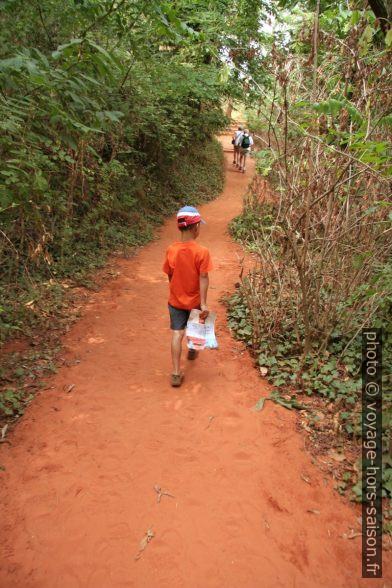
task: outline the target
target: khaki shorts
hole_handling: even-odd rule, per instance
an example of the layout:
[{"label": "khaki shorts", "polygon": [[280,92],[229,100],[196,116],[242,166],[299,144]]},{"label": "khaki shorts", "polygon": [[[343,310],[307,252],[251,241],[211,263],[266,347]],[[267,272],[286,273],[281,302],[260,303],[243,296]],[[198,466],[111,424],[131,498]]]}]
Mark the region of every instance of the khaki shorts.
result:
[{"label": "khaki shorts", "polygon": [[246,156],[250,154],[250,148],[242,148],[241,146],[240,151],[241,156]]},{"label": "khaki shorts", "polygon": [[234,145],[234,152],[239,153],[240,153],[240,151],[241,147],[236,145]]}]

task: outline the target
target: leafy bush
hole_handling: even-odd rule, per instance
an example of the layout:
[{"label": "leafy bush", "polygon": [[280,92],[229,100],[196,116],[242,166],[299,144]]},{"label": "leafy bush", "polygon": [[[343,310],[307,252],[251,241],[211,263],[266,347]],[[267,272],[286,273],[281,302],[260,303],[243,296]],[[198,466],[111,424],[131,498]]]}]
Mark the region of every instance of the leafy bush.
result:
[{"label": "leafy bush", "polygon": [[82,279],[85,273],[101,265],[109,251],[142,244],[152,238],[152,226],[189,199],[200,202],[215,195],[222,186],[221,151],[211,137],[228,123],[219,103],[224,89],[217,64],[200,60],[203,50],[198,46],[191,58],[188,48],[207,39],[181,20],[194,12],[191,6],[172,8],[159,2],[69,2],[64,5],[47,0],[35,6],[18,0],[5,0],[2,4],[0,71],[0,207],[0,286],[4,293],[0,318],[0,341],[39,321],[38,299],[51,298],[49,291],[57,280],[66,277]]}]

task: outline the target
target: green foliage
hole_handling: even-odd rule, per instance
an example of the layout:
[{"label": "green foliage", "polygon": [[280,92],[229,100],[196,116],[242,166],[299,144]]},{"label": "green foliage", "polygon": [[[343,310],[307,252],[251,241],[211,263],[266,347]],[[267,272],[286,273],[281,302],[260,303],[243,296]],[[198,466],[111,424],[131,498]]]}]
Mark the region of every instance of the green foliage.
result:
[{"label": "green foliage", "polygon": [[270,231],[273,225],[272,205],[261,204],[250,207],[246,207],[241,215],[237,216],[230,222],[229,229],[230,234],[244,245],[251,250],[253,244],[261,226]]},{"label": "green foliage", "polygon": [[[262,376],[266,377],[273,387],[273,394],[289,404],[287,394],[296,401],[296,393],[323,398],[328,405],[333,406],[338,418],[340,437],[356,441],[361,435],[361,345],[360,334],[353,338],[352,333],[360,332],[363,316],[360,312],[353,318],[352,308],[364,309],[377,292],[378,312],[371,325],[383,328],[383,390],[389,389],[392,378],[392,363],[390,359],[392,346],[392,332],[389,318],[392,304],[391,293],[391,266],[388,261],[374,263],[371,274],[365,282],[358,284],[337,308],[337,321],[324,346],[320,344],[325,336],[317,324],[311,348],[304,355],[303,342],[305,329],[303,320],[291,298],[292,291],[281,294],[284,273],[279,273],[279,282],[266,268],[278,265],[283,268],[282,259],[287,244],[276,222],[277,208],[275,204],[262,202],[255,196],[247,197],[243,213],[231,222],[230,233],[248,249],[259,255],[268,240],[269,248],[261,262],[261,270],[257,265],[243,280],[241,285],[227,301],[228,324],[234,335],[249,346]],[[386,456],[389,451],[392,422],[392,404],[390,395],[385,394],[383,412],[383,445]],[[390,496],[390,467],[386,461],[383,470],[383,491]],[[354,259],[355,270],[359,272],[372,257],[371,252]],[[321,295],[322,304],[328,304],[332,292],[325,290]],[[347,479],[340,487],[341,492],[350,487]],[[381,200],[375,207],[373,213],[383,208]],[[292,282],[291,288],[299,289],[299,285]],[[349,330],[344,326],[350,324]]]},{"label": "green foliage", "polygon": [[[346,342],[343,334],[335,335],[335,339],[323,355],[315,352],[308,354],[304,359],[300,356],[298,342],[294,334],[289,321],[282,321],[281,332],[273,336],[255,337],[254,313],[247,303],[246,288],[241,288],[226,301],[228,324],[235,337],[250,347],[261,373],[273,387],[271,396],[267,398],[287,408],[304,409],[303,405],[296,400],[296,393],[321,396],[329,404],[334,403],[339,420],[340,438],[361,439],[361,375],[360,371],[361,353],[361,342],[359,336],[354,347],[347,350],[342,357],[341,352]],[[384,333],[383,354],[383,369],[384,403],[383,409],[382,432],[384,453],[383,458],[383,496],[392,497],[392,462],[389,452],[392,423],[392,398],[386,391],[390,388],[392,372],[392,339],[389,333]],[[361,501],[362,489],[360,481],[351,487],[356,498]],[[263,410],[265,398],[256,405],[255,411]],[[350,487],[347,479],[340,487],[342,492]],[[384,330],[389,328],[387,320],[383,324]],[[289,391],[291,398],[286,398]]]},{"label": "green foliage", "polygon": [[174,162],[165,175],[153,173],[135,183],[133,199],[129,194],[129,187],[135,180],[131,169],[115,160],[106,166],[107,175],[103,175],[99,188],[100,194],[100,207],[87,210],[80,224],[62,234],[64,251],[63,257],[60,251],[52,257],[50,266],[32,267],[28,273],[21,271],[17,281],[11,280],[7,287],[2,289],[2,306],[0,310],[0,339],[5,340],[11,336],[21,334],[27,335],[43,325],[48,328],[48,318],[56,322],[57,318],[67,312],[67,306],[62,303],[68,286],[65,277],[80,285],[89,285],[89,274],[95,269],[103,266],[108,254],[115,250],[126,251],[149,241],[153,236],[153,228],[168,215],[173,213],[186,201],[189,205],[207,201],[219,194],[223,187],[223,153],[219,143],[214,140],[207,143],[191,145],[181,158],[181,167]]},{"label": "green foliage", "polygon": [[268,177],[272,171],[275,160],[276,155],[274,154],[273,150],[269,149],[261,149],[256,154],[256,167],[257,173],[264,177]]},{"label": "green foliage", "polygon": [[194,4],[184,1],[173,6],[160,0],[119,2],[70,2],[62,5],[52,0],[31,4],[16,0],[2,2],[0,69],[0,213],[2,229],[0,233],[0,286],[5,293],[0,314],[0,338],[4,340],[24,326],[35,324],[39,314],[37,302],[27,308],[25,304],[42,296],[53,298],[45,284],[70,276],[83,280],[85,273],[102,264],[107,253],[118,248],[138,246],[152,237],[151,226],[189,199],[201,201],[216,194],[221,183],[221,149],[211,142],[212,135],[228,123],[219,103],[227,91],[221,76],[221,64],[203,58],[206,47],[219,52],[219,41],[209,16],[220,14],[203,7],[204,12],[196,14]]},{"label": "green foliage", "polygon": [[[369,3],[376,12],[341,2],[294,2],[281,0],[282,12],[277,15],[274,24],[274,40],[258,63],[268,69],[268,83],[249,80],[258,89],[247,105],[248,122],[263,148],[255,155],[257,174],[269,180],[272,189],[265,190],[265,181],[258,178],[245,202],[244,213],[231,224],[231,234],[253,253],[253,269],[243,279],[229,306],[229,322],[237,336],[250,345],[260,369],[281,397],[293,396],[298,391],[309,396],[308,402],[325,407],[336,416],[332,429],[341,440],[355,444],[360,434],[360,351],[358,335],[364,325],[383,327],[385,354],[391,349],[390,323],[392,280],[390,262],[391,240],[390,186],[392,155],[390,144],[390,96],[388,92],[392,76],[388,22],[377,14],[382,2]],[[387,396],[384,408],[383,440],[386,454],[389,448],[391,401]],[[391,364],[387,359],[384,364],[384,377],[390,380]],[[352,481],[342,479],[341,492],[357,481],[354,475]],[[389,477],[384,470],[384,489]]]},{"label": "green foliage", "polygon": [[9,388],[0,393],[0,415],[13,419],[17,418],[23,415],[25,408],[32,399],[33,397],[31,394],[25,395],[22,390],[17,390]]}]

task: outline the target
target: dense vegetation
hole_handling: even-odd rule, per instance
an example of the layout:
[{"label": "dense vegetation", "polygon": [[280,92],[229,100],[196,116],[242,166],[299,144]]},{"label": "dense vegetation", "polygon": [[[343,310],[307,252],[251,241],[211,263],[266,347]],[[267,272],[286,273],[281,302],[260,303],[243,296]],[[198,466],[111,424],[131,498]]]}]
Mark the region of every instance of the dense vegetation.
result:
[{"label": "dense vegetation", "polygon": [[60,3],[54,0],[28,3],[16,0],[1,1],[0,110],[0,177],[0,213],[1,217],[0,248],[1,280],[0,339],[5,339],[39,320],[39,301],[51,298],[47,288],[59,288],[59,279],[65,276],[80,277],[84,270],[95,266],[104,251],[142,243],[151,237],[151,227],[181,203],[208,198],[220,191],[222,172],[216,148],[211,145],[212,135],[227,123],[219,102],[227,86],[209,52],[214,43],[214,29],[202,33],[192,3],[184,2],[175,7],[166,2],[151,1],[73,0]]},{"label": "dense vegetation", "polygon": [[[270,85],[254,83],[249,96],[249,120],[261,146],[256,158],[259,177],[268,179],[273,193],[268,197],[254,185],[247,195],[244,213],[231,224],[232,233],[254,253],[255,266],[231,301],[229,315],[235,333],[252,347],[259,367],[280,395],[291,391],[291,399],[299,392],[325,399],[325,411],[316,417],[319,439],[324,432],[331,439],[356,441],[361,435],[360,371],[361,353],[361,327],[382,327],[384,336],[384,383],[386,392],[391,378],[392,333],[390,324],[392,275],[391,256],[392,101],[391,96],[392,75],[391,60],[392,32],[387,21],[381,25],[371,10],[349,10],[343,2],[324,9],[318,2],[312,12],[292,11],[281,15],[273,45],[267,58]],[[392,464],[390,454],[390,435],[392,420],[391,396],[384,392],[384,495],[392,492]],[[352,480],[357,497],[362,493],[357,470],[348,471],[340,486],[344,489]]]}]

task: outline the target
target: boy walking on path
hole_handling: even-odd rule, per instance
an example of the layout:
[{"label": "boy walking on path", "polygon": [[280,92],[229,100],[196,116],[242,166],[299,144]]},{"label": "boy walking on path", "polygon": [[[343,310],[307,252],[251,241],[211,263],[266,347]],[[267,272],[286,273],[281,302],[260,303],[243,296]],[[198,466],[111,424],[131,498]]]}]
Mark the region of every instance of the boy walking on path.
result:
[{"label": "boy walking on path", "polygon": [[[181,386],[184,376],[180,369],[182,343],[186,326],[191,310],[197,308],[201,309],[200,319],[205,320],[209,313],[207,305],[207,294],[209,282],[208,272],[213,269],[210,254],[207,248],[195,243],[200,231],[200,225],[204,222],[196,208],[186,205],[177,212],[177,226],[181,233],[181,241],[173,243],[167,249],[163,267],[163,271],[168,275],[170,291],[168,305],[172,335],[171,349],[173,368],[171,379],[171,385],[175,387]],[[197,353],[193,350],[188,350],[188,359],[195,359]]]}]

